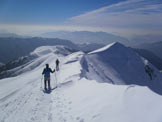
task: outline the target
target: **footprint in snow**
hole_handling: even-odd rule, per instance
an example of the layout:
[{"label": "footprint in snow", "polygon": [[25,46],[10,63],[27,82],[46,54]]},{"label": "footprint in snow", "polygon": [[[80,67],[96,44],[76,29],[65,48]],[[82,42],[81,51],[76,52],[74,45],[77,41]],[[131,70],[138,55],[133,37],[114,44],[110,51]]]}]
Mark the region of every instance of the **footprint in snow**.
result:
[{"label": "footprint in snow", "polygon": [[[76,120],[77,120],[80,122],[84,122],[84,119],[83,119],[79,117],[77,117]],[[79,121],[79,120],[80,120],[81,121]]]},{"label": "footprint in snow", "polygon": [[66,114],[68,114],[68,112],[63,112]]},{"label": "footprint in snow", "polygon": [[77,117],[76,120],[80,120],[80,117]]},{"label": "footprint in snow", "polygon": [[51,112],[48,116],[48,120],[52,122],[52,115]]},{"label": "footprint in snow", "polygon": [[72,104],[71,100],[70,102],[67,103]]},{"label": "footprint in snow", "polygon": [[97,115],[93,115],[92,118],[95,118],[101,115],[99,114],[95,114]]},{"label": "footprint in snow", "polygon": [[84,119],[82,119],[78,122],[84,122]]}]

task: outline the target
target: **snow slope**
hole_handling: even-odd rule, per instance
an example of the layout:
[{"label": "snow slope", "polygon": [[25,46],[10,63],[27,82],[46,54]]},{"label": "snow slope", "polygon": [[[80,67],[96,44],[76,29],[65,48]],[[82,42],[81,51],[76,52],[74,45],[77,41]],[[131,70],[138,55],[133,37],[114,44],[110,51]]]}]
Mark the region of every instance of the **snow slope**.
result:
[{"label": "snow slope", "polygon": [[[43,61],[47,58],[54,54],[60,56],[58,55],[62,55],[64,56],[69,54],[74,51],[71,50],[71,49],[64,46],[52,46],[54,47],[48,46],[44,46],[37,48],[27,56],[23,57],[21,57],[18,59],[14,61],[7,65],[7,67],[14,67],[14,68],[7,70],[4,71],[0,73],[0,78],[4,78],[8,77],[15,76],[19,75],[28,71],[30,71],[38,67],[42,62]],[[15,67],[16,66],[18,67]]]},{"label": "snow slope", "polygon": [[[145,59],[141,57],[136,53],[132,50],[119,43],[113,43],[111,44],[106,46],[98,50],[88,53],[90,54],[85,55],[82,62],[83,62],[83,68],[85,64],[88,72],[86,73],[88,78],[91,79],[97,79],[97,81],[102,82],[109,82],[109,83],[122,85],[123,84],[137,84],[143,86],[148,86],[153,90],[160,94],[162,94],[162,77],[159,71],[151,64]],[[148,64],[154,71],[153,76],[153,80],[151,81],[148,75],[145,71],[145,65]]]},{"label": "snow slope", "polygon": [[[145,75],[142,67],[146,60],[140,57],[136,54],[119,43],[114,43],[99,50],[86,54],[82,52],[78,52],[70,54],[67,50],[59,50],[69,54],[68,56],[57,54],[53,51],[49,51],[49,49],[55,50],[57,47],[41,47],[32,53],[39,55],[39,57],[35,63],[41,63],[33,69],[15,77],[0,80],[0,122],[100,122],[158,122],[162,122],[162,96],[149,88],[148,82],[156,82],[153,84],[159,84],[159,88],[161,88],[160,84],[161,74],[159,74],[158,70],[150,64],[152,68],[154,68],[157,78],[152,81]],[[44,93],[40,87],[41,85],[42,71],[46,63],[48,63],[52,69],[55,68],[55,61],[58,56],[61,63],[60,70],[52,75],[51,76],[52,92],[49,94]],[[144,75],[139,78],[129,71],[133,72],[138,71]],[[125,72],[119,72],[128,69],[130,70]],[[30,67],[34,62],[26,66]],[[55,89],[56,83],[58,87]],[[143,82],[142,85],[138,82]],[[120,58],[121,64],[119,61]]]}]

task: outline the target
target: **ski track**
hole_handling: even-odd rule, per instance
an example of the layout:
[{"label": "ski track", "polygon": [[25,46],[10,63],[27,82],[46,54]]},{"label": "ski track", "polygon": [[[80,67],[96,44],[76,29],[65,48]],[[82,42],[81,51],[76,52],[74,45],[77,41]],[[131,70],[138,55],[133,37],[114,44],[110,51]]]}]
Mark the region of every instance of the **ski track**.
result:
[{"label": "ski track", "polygon": [[[23,89],[19,90],[21,91],[17,93],[14,92],[14,94],[12,93],[11,95],[15,95],[14,99],[7,101],[7,103],[3,105],[3,103],[0,107],[1,109],[0,111],[3,111],[3,118],[4,119],[0,120],[2,122],[8,122],[12,119],[15,122],[19,121],[26,122],[31,121],[38,122],[43,121],[41,122],[48,120],[52,122],[52,113],[50,113],[52,109],[52,105],[53,103],[52,98],[52,94],[46,94],[41,91],[42,92],[40,95],[40,89],[38,85],[41,85],[37,83],[39,82],[35,82],[35,83],[29,86],[29,85]],[[23,120],[24,116],[28,116],[28,120]],[[16,116],[20,116],[20,118],[15,118]],[[36,85],[34,84],[38,84],[37,86],[38,87],[34,88]],[[40,120],[40,118],[43,118],[43,120]],[[57,100],[58,99],[54,99],[53,100]],[[30,86],[32,88],[29,88]],[[43,117],[40,117],[41,116]]]},{"label": "ski track", "polygon": [[[59,91],[62,89],[62,85],[67,85],[67,84],[71,85],[72,80],[71,82],[70,80],[66,82],[60,83],[56,89],[52,90],[52,92],[48,94],[49,93],[44,93],[42,89],[40,87],[40,79],[36,78],[37,79],[35,82],[31,81],[27,82],[24,86],[23,88],[15,90],[8,95],[0,99],[1,103],[0,104],[0,112],[4,114],[0,116],[4,117],[0,119],[0,122],[10,122],[11,119],[14,122],[58,122],[56,121],[63,122],[85,122],[79,117],[75,117],[71,114],[72,108],[71,106],[72,102],[69,98],[66,98],[64,94]],[[54,80],[59,80],[59,73],[57,73],[57,78],[56,76]],[[11,100],[9,98],[12,96]],[[19,116],[19,118],[15,117]]]}]

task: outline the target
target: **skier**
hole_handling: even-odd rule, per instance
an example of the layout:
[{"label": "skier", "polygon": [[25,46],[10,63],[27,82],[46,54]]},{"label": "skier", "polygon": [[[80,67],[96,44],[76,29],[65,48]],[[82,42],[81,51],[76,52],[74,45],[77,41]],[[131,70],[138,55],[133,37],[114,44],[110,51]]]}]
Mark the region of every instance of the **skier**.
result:
[{"label": "skier", "polygon": [[48,89],[50,90],[51,89],[50,82],[50,73],[54,73],[55,72],[55,68],[52,72],[51,68],[49,68],[49,64],[46,64],[46,69],[45,67],[42,73],[43,76],[44,74],[44,89],[47,90],[47,80],[48,82]]},{"label": "skier", "polygon": [[59,60],[57,58],[56,63],[56,71],[60,70],[59,69]]},{"label": "skier", "polygon": [[145,67],[145,71],[149,76],[152,81],[152,78],[154,70],[149,67],[149,65],[146,65]]}]

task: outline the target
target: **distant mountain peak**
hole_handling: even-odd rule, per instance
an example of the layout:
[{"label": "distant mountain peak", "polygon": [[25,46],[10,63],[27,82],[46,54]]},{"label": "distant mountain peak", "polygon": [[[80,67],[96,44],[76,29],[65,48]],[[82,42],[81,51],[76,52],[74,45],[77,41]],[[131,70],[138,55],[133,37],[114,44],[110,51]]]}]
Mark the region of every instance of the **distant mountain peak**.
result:
[{"label": "distant mountain peak", "polygon": [[73,49],[70,48],[65,46],[59,45],[55,46],[42,46],[37,48],[32,52],[29,54],[34,55],[40,56],[45,55],[52,53],[60,54],[63,55],[67,55],[71,53],[70,51]]},{"label": "distant mountain peak", "polygon": [[[101,78],[100,82],[110,82],[114,84],[131,84],[146,85],[148,80],[149,80],[146,72],[145,71],[145,65],[146,60],[137,54],[136,52],[129,48],[118,42],[115,42],[97,50],[93,51],[89,53],[85,57],[84,64],[85,64],[89,65],[90,69],[91,70],[96,72],[97,70],[95,69],[94,71],[94,67],[100,70],[96,73],[99,73],[100,74],[102,78],[105,77],[104,80],[102,79]],[[149,66],[158,74],[158,70],[151,64],[148,61]],[[117,78],[115,80],[111,80],[115,78],[113,77]]]},{"label": "distant mountain peak", "polygon": [[49,32],[41,34],[40,36],[44,37],[57,38],[66,39],[70,40],[75,43],[81,44],[88,43],[86,42],[91,43],[108,44],[113,43],[111,42],[115,42],[117,41],[124,44],[129,44],[130,42],[127,38],[116,35],[110,33],[99,31],[99,32],[83,31],[72,31],[74,32],[66,31],[57,31],[53,32]]},{"label": "distant mountain peak", "polygon": [[97,53],[104,52],[108,50],[113,49],[125,48],[126,47],[122,44],[118,42],[114,42],[112,43],[107,45],[101,48],[91,52],[89,54]]}]

